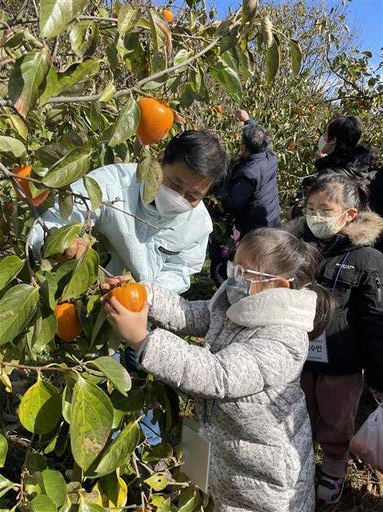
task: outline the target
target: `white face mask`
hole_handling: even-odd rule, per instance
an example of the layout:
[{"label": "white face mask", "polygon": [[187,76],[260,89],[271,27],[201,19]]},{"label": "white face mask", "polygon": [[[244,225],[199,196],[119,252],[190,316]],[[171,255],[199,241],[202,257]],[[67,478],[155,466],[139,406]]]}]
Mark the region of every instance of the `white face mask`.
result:
[{"label": "white face mask", "polygon": [[189,211],[192,209],[192,205],[184,198],[178,193],[165,185],[161,185],[158,193],[155,199],[155,204],[161,216],[175,216]]},{"label": "white face mask", "polygon": [[345,212],[342,213],[342,214],[336,217],[323,217],[319,215],[306,215],[306,222],[310,230],[316,238],[321,239],[328,239],[334,236],[344,227],[345,223],[339,226],[338,220]]},{"label": "white face mask", "polygon": [[[235,265],[230,261],[228,261],[227,268],[227,272],[228,278],[226,282],[226,291],[229,302],[233,304],[246,297],[252,295],[251,288],[253,283],[266,283],[278,280],[282,277],[266,273],[245,269],[240,265]],[[264,278],[255,281],[243,278],[243,273],[248,273],[259,276]],[[294,277],[287,280],[290,282],[294,281]]]},{"label": "white face mask", "polygon": [[327,142],[324,137],[322,134],[318,142],[318,149],[320,153],[323,153],[324,148],[327,144]]}]

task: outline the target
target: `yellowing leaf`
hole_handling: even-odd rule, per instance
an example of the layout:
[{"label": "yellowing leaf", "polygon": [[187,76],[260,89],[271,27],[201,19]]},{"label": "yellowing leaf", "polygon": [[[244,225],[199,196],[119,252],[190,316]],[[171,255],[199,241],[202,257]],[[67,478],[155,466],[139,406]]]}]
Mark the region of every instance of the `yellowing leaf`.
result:
[{"label": "yellowing leaf", "polygon": [[113,408],[109,397],[98,387],[80,377],[74,387],[70,411],[70,435],[72,454],[77,464],[86,472],[90,467],[105,446],[111,430],[113,422]]},{"label": "yellowing leaf", "polygon": [[40,88],[49,70],[51,62],[51,58],[46,48],[42,50],[34,50],[24,55],[17,60],[11,72],[8,87],[8,93],[9,97],[18,113],[25,117],[30,110],[34,108],[40,93]]},{"label": "yellowing leaf", "polygon": [[163,179],[162,170],[160,163],[152,158],[149,152],[145,152],[143,157],[140,161],[138,165],[137,172],[137,179],[141,182],[143,182],[143,199],[146,204],[151,203],[157,195]]}]

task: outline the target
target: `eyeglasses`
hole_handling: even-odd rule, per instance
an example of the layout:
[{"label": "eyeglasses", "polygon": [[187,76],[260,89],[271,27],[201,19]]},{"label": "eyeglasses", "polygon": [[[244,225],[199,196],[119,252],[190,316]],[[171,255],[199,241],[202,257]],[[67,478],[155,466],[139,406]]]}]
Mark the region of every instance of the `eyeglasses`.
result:
[{"label": "eyeglasses", "polygon": [[[266,273],[247,269],[238,264],[234,264],[234,263],[228,260],[227,267],[227,274],[229,278],[233,278],[237,280],[243,280],[245,274],[250,274],[267,277],[267,279],[260,279],[254,281],[260,283],[274,281],[280,279],[280,277]],[[290,281],[294,281],[294,277],[287,280]]]},{"label": "eyeglasses", "polygon": [[311,215],[315,216],[317,215],[323,217],[330,217],[335,213],[333,210],[329,209],[315,209],[307,207],[303,208],[304,215]]}]

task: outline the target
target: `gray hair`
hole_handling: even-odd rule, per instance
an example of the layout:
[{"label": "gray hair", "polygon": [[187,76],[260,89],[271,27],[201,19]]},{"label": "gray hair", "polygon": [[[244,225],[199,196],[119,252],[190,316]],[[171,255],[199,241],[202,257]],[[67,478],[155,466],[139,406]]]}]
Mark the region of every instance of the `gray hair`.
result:
[{"label": "gray hair", "polygon": [[270,143],[270,135],[267,129],[262,126],[255,123],[253,123],[245,126],[243,130],[242,137],[242,142],[246,147],[250,153],[254,154],[259,153],[265,151],[268,147]]}]

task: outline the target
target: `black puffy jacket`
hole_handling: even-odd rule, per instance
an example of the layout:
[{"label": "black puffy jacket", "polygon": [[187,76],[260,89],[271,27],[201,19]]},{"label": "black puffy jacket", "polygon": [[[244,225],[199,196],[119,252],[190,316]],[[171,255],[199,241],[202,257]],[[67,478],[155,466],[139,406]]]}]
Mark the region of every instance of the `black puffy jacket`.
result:
[{"label": "black puffy jacket", "polygon": [[318,283],[333,291],[336,302],[336,308],[331,322],[326,331],[327,346],[329,363],[306,362],[305,368],[314,372],[337,375],[350,374],[365,368],[368,385],[383,392],[383,255],[371,246],[383,231],[383,219],[375,213],[363,212],[344,229],[345,234],[336,236],[325,242],[317,240],[308,228],[304,218],[296,219],[286,224],[284,228],[306,241],[314,243],[320,250],[322,255],[317,274]]},{"label": "black puffy jacket", "polygon": [[293,202],[293,218],[302,215],[302,208],[304,205],[309,191],[316,178],[331,173],[339,173],[351,179],[357,180],[363,184],[369,193],[370,197],[370,208],[380,214],[383,212],[383,198],[381,194],[383,186],[383,171],[378,171],[375,152],[374,148],[367,143],[363,143],[346,152],[336,152],[315,161],[316,173],[304,178]]},{"label": "black puffy jacket", "polygon": [[242,235],[256,227],[273,227],[280,224],[280,210],[277,179],[278,161],[273,152],[268,149],[266,151],[237,159],[233,166],[228,182],[218,191],[217,196],[222,202],[225,212],[233,215],[237,227]]}]

